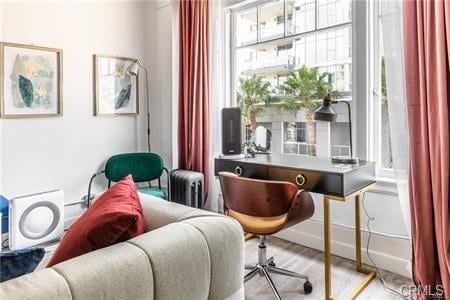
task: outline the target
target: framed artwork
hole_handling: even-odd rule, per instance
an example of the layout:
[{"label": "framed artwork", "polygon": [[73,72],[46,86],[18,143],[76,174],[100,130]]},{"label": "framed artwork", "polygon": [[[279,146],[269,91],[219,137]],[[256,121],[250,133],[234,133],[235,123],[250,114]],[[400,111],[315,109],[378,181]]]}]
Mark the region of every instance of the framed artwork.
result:
[{"label": "framed artwork", "polygon": [[137,115],[139,111],[138,84],[138,75],[134,76],[127,73],[127,70],[130,65],[137,61],[137,59],[131,58],[113,56],[99,55],[94,55],[94,90],[95,116],[110,115]]},{"label": "framed artwork", "polygon": [[4,118],[50,117],[57,116],[62,116],[62,50],[51,48],[2,42],[0,45],[0,70],[1,74],[0,87],[0,115]]}]

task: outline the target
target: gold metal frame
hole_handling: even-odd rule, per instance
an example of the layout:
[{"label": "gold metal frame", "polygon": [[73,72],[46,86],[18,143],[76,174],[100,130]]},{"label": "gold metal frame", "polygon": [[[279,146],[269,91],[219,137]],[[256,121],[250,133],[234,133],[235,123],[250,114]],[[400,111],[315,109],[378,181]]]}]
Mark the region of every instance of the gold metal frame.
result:
[{"label": "gold metal frame", "polygon": [[[53,117],[59,117],[63,115],[63,96],[62,92],[63,86],[63,72],[62,68],[63,62],[63,53],[62,49],[53,48],[31,45],[27,45],[14,43],[0,42],[0,70],[1,74],[0,87],[0,118],[30,118]],[[5,114],[4,78],[6,78],[4,69],[5,65],[4,56],[4,47],[9,47],[29,49],[36,50],[52,52],[56,52],[57,62],[57,81],[58,85],[57,98],[57,112],[50,114]]]},{"label": "gold metal frame", "polygon": [[366,275],[359,285],[355,287],[350,296],[350,299],[356,299],[359,294],[363,291],[372,280],[376,278],[376,273],[362,265],[361,252],[361,221],[360,217],[361,195],[368,190],[373,187],[374,183],[347,196],[343,197],[324,195],[323,199],[324,209],[324,256],[325,278],[325,300],[332,300],[331,275],[331,245],[330,222],[331,224],[330,215],[330,200],[334,200],[344,202],[353,198],[355,199],[355,263],[357,271]]},{"label": "gold metal frame", "polygon": [[104,55],[93,54],[93,84],[94,106],[94,116],[135,116],[139,114],[139,75],[137,75],[135,80],[136,82],[135,90],[136,112],[130,113],[115,113],[107,114],[99,112],[99,95],[98,91],[99,85],[97,73],[98,71],[98,62],[99,58],[105,58],[130,61],[135,62],[138,60],[135,58],[124,57],[120,56]]}]

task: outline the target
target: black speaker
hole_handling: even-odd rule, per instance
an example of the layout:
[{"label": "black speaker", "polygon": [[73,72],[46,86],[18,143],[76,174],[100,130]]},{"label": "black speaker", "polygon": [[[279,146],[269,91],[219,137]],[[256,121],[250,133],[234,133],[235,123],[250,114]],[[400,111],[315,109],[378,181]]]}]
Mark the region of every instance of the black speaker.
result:
[{"label": "black speaker", "polygon": [[234,155],[241,154],[241,108],[222,108],[222,155]]}]

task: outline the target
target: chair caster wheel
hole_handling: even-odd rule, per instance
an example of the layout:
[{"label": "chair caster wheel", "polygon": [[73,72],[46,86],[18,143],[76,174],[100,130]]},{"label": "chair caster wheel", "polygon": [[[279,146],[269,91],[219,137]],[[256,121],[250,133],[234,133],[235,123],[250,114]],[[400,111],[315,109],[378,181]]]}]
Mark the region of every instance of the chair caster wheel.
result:
[{"label": "chair caster wheel", "polygon": [[312,292],[313,288],[312,284],[308,281],[307,280],[304,284],[303,288],[305,293],[306,294],[310,294]]},{"label": "chair caster wheel", "polygon": [[268,265],[272,267],[276,267],[276,265],[273,261],[268,264]]}]

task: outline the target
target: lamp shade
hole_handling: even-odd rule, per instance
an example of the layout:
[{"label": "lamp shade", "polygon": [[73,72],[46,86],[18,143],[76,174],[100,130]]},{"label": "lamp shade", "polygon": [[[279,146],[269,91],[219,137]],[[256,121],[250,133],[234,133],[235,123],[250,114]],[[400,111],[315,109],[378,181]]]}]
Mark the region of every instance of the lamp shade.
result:
[{"label": "lamp shade", "polygon": [[138,60],[134,62],[129,65],[126,71],[127,73],[128,74],[132,76],[137,76],[139,68],[139,62]]},{"label": "lamp shade", "polygon": [[322,106],[321,106],[315,111],[314,115],[314,119],[319,121],[334,122],[336,121],[337,115],[335,111],[332,107],[331,105],[332,101],[330,95],[328,95],[324,97]]}]

